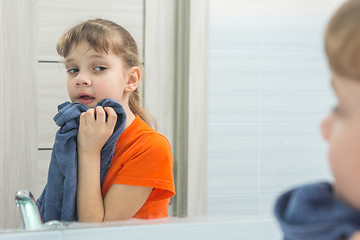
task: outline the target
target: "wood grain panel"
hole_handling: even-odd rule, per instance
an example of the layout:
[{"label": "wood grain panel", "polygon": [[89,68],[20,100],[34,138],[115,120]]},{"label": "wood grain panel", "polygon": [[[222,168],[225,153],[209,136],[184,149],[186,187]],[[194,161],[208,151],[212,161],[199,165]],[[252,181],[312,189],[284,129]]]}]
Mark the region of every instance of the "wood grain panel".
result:
[{"label": "wood grain panel", "polygon": [[174,205],[176,215],[181,217],[190,216],[192,217],[206,214],[206,193],[207,151],[207,99],[208,39],[208,20],[207,16],[208,12],[208,4],[206,0],[198,1],[192,0],[176,1],[176,31],[175,86],[175,100],[174,137],[175,143],[174,147],[175,171],[175,183],[177,187],[177,194]]},{"label": "wood grain panel", "polygon": [[37,117],[36,113],[37,109],[36,100],[36,73],[34,70],[35,62],[34,39],[33,26],[35,19],[34,1],[20,0],[5,0],[0,2],[0,13],[1,17],[0,26],[0,97],[1,104],[0,105],[0,175],[0,228],[20,228],[22,223],[20,215],[14,201],[15,192],[20,189],[27,189],[31,191],[35,188],[36,184],[35,178],[36,174],[36,127]]},{"label": "wood grain panel", "polygon": [[53,118],[57,112],[57,106],[63,102],[68,101],[68,97],[66,85],[66,72],[64,67],[62,63],[37,63],[38,75],[38,144],[38,148],[52,148],[55,136],[55,134],[59,127],[54,123]]},{"label": "wood grain panel", "polygon": [[58,38],[69,28],[75,24],[85,20],[96,18],[103,18],[114,21],[127,29],[132,35],[139,45],[140,52],[142,52],[143,47],[143,0],[104,0],[100,1],[96,0],[79,0],[75,1],[71,0],[54,0],[50,1],[46,0],[37,0],[38,12],[38,54],[39,60],[55,60],[59,59],[55,48]]},{"label": "wood grain panel", "polygon": [[40,150],[42,151],[38,151],[37,166],[37,174],[36,178],[37,184],[37,188],[33,190],[33,194],[36,199],[39,197],[40,197],[40,195],[47,182],[48,171],[51,158],[51,155],[52,151],[50,150]]},{"label": "wood grain panel", "polygon": [[145,36],[144,73],[143,81],[144,91],[144,107],[153,114],[158,124],[158,131],[166,136],[173,146],[174,102],[174,96],[175,92],[174,81],[175,68],[174,64],[175,54],[175,33],[174,29],[175,21],[175,2],[167,0],[151,0],[145,2],[146,6]]},{"label": "wood grain panel", "polygon": [[209,2],[206,0],[192,0],[190,6],[189,56],[189,67],[188,112],[189,116],[188,141],[188,183],[188,216],[194,216],[205,215],[207,207],[207,190],[205,186],[207,185],[207,157],[208,119],[208,31],[209,21],[208,17],[209,9]]}]

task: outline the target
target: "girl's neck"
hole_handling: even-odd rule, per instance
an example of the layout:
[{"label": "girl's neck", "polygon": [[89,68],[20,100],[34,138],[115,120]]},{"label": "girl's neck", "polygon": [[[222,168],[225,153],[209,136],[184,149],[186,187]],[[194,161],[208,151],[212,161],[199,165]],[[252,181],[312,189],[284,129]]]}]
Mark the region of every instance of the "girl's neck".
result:
[{"label": "girl's neck", "polygon": [[130,109],[131,108],[127,107],[125,108],[124,108],[126,115],[126,121],[124,130],[128,128],[135,119],[135,115],[134,114]]}]

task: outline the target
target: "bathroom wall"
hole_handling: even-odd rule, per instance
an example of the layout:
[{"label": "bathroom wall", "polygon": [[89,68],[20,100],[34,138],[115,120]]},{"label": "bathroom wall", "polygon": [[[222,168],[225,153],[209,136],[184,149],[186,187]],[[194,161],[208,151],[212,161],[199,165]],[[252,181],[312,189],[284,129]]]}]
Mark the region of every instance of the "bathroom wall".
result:
[{"label": "bathroom wall", "polygon": [[36,98],[37,90],[37,86],[35,66],[36,62],[35,41],[36,34],[34,30],[34,26],[36,21],[36,2],[29,0],[2,0],[0,3],[0,14],[1,18],[0,25],[0,112],[0,222],[0,228],[19,228],[21,222],[20,215],[14,200],[16,190],[21,189],[36,189],[37,163],[37,130],[37,103]]},{"label": "bathroom wall", "polygon": [[330,83],[330,75],[323,48],[323,34],[330,15],[344,0],[305,0],[297,1],[275,0],[210,0],[209,75],[209,121],[208,176],[208,215],[246,215],[271,216],[275,198],[283,191],[300,184],[316,181],[331,181],[332,178],[327,163],[327,146],[320,133],[319,128],[320,121],[331,109],[334,103],[334,98]]}]

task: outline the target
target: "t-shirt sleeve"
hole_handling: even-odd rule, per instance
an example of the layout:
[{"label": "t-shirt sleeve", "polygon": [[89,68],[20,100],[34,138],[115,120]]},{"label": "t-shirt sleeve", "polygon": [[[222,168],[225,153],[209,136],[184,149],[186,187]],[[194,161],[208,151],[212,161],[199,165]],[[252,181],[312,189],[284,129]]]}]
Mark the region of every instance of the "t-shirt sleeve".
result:
[{"label": "t-shirt sleeve", "polygon": [[148,199],[148,201],[156,201],[172,197],[175,193],[175,190],[173,176],[173,159],[170,145],[167,139],[163,136],[159,134],[150,134],[136,144],[128,153],[128,159],[119,171],[114,175],[113,183],[131,185],[152,187],[153,190]]}]

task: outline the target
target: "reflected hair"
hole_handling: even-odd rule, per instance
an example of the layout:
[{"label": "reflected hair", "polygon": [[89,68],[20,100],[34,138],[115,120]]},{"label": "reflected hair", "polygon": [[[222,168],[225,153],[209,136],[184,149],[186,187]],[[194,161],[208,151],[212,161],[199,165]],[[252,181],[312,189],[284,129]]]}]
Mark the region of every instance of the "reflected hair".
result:
[{"label": "reflected hair", "polygon": [[[129,32],[121,26],[111,21],[103,19],[92,19],[78,24],[67,30],[63,36],[57,42],[56,48],[59,55],[65,58],[69,53],[73,45],[76,45],[83,41],[87,41],[92,48],[97,52],[107,54],[111,50],[122,59],[128,68],[135,67],[142,69],[142,63],[140,59],[136,42]],[[150,113],[141,106],[139,89],[137,89],[131,93],[129,99],[129,106],[131,111],[136,114],[150,126],[155,129],[157,128],[157,123]]]},{"label": "reflected hair", "polygon": [[360,0],[349,0],[342,5],[335,13],[330,20],[325,33],[325,49],[331,70],[336,74],[342,76],[360,80],[360,8]]}]

